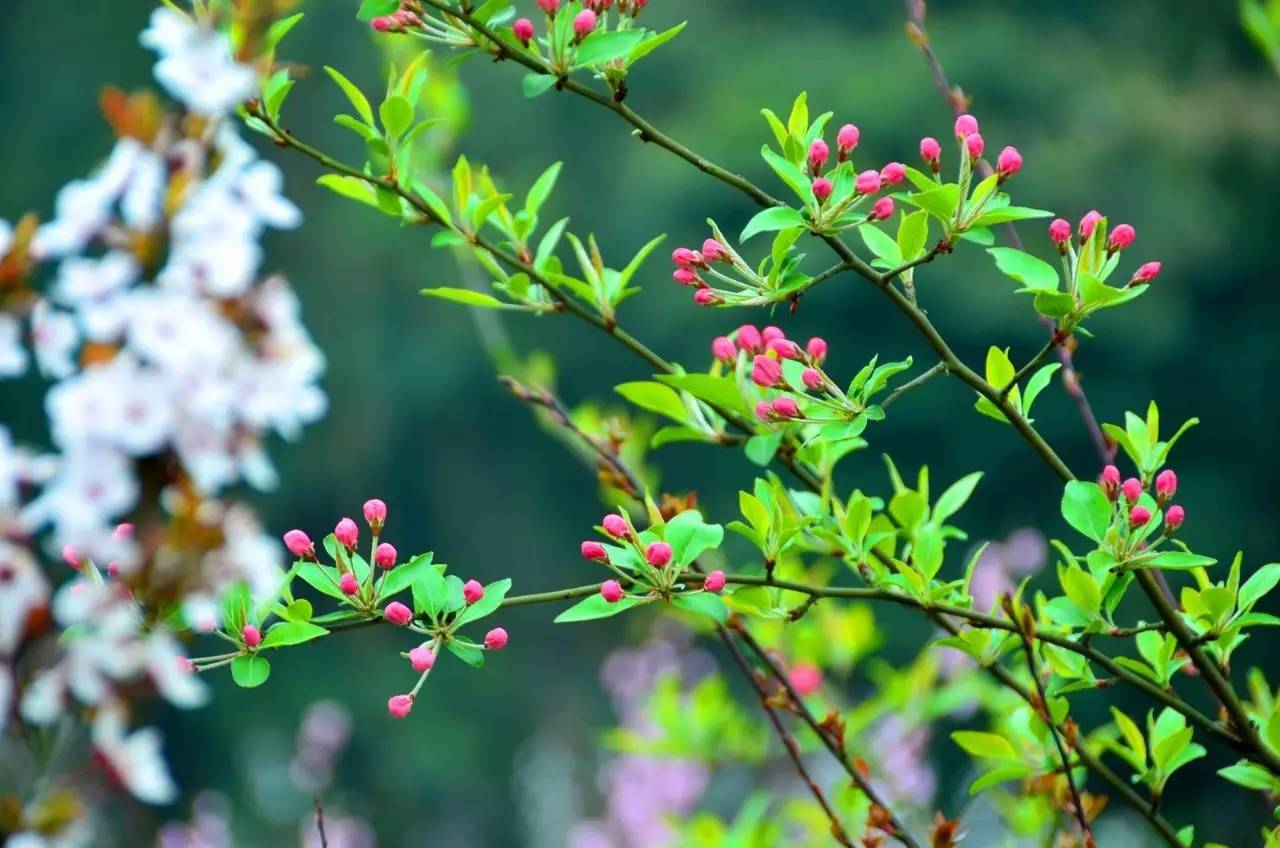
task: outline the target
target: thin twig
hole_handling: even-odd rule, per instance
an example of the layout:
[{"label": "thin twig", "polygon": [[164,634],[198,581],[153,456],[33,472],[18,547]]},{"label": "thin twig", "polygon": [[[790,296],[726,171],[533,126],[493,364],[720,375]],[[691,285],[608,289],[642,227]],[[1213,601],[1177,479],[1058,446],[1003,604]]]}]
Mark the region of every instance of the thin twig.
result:
[{"label": "thin twig", "polygon": [[906,393],[927,383],[937,375],[947,373],[947,363],[939,362],[925,372],[900,386],[890,393],[880,405],[882,409],[887,408]]},{"label": "thin twig", "polygon": [[770,695],[747,662],[727,629],[719,628],[719,635],[734,662],[756,691],[762,707],[799,775],[829,820],[831,834],[837,842],[849,848],[855,848],[837,814],[809,773],[793,736],[787,731],[770,700]]},{"label": "thin twig", "polygon": [[1006,385],[1000,391],[1001,397],[1007,397],[1012,390],[1029,374],[1047,358],[1057,345],[1055,340],[1051,339],[1038,353],[1016,372]]},{"label": "thin twig", "polygon": [[[1039,705],[1035,710],[1048,729],[1058,752],[1071,797],[1075,815],[1081,828],[1086,848],[1093,848],[1096,844],[1081,795],[1076,783],[1070,758],[1061,732],[1050,711],[1048,695],[1035,660],[1035,648],[1028,628],[1033,625],[1028,621],[1025,626],[1018,626],[1018,634],[1022,643],[1029,671],[1039,698]],[[1010,618],[1017,618],[1011,596],[1005,595],[1004,599],[1005,609]]]},{"label": "thin twig", "polygon": [[316,826],[320,841],[321,848],[328,848],[328,841],[325,827],[324,812],[320,796],[316,795],[314,801],[315,818]]}]

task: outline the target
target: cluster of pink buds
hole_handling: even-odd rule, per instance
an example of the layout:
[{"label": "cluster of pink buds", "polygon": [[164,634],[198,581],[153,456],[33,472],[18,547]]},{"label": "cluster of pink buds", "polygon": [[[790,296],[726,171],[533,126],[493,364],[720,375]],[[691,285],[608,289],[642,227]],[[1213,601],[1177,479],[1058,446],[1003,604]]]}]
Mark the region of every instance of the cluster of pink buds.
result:
[{"label": "cluster of pink buds", "polygon": [[[976,164],[983,156],[986,150],[985,141],[980,132],[977,119],[973,115],[965,114],[957,117],[954,126],[954,134],[970,167]],[[996,171],[998,183],[1002,184],[1021,170],[1023,162],[1020,152],[1014,146],[1006,146],[997,154]],[[921,157],[935,174],[941,170],[941,145],[933,137],[924,137],[920,143]]]},{"label": "cluster of pink buds", "polygon": [[[629,519],[618,513],[609,513],[602,518],[600,527],[606,536],[615,542],[628,547],[635,558],[651,567],[659,575],[652,588],[671,589],[677,576],[669,567],[675,552],[667,541],[658,539],[646,540],[635,529]],[[633,585],[643,591],[649,588],[642,581],[644,576],[629,574],[621,568],[627,548],[612,557],[608,547],[596,540],[584,540],[580,546],[580,552],[585,559],[605,565],[616,572],[622,580],[610,579],[600,584],[600,595],[609,604],[617,603],[627,595],[623,583]],[[713,571],[704,577],[702,589],[718,594],[725,586],[725,574],[720,571]]]},{"label": "cluster of pink buds", "polygon": [[[820,368],[827,355],[828,346],[824,339],[817,337],[810,338],[803,348],[797,343],[786,338],[784,331],[775,326],[766,326],[763,331],[750,324],[740,326],[731,336],[718,336],[712,343],[712,353],[717,360],[727,365],[736,365],[740,355],[750,357],[749,376],[752,382],[764,389],[786,388],[782,370],[783,360],[793,360],[804,364],[801,379],[806,389],[825,393],[832,384]],[[756,416],[765,421],[793,420],[803,417],[796,399],[787,393],[770,399],[761,399],[755,406]]]},{"label": "cluster of pink buds", "polygon": [[[822,210],[823,220],[835,221],[884,187],[899,184],[906,178],[906,166],[897,162],[890,162],[880,169],[869,169],[855,174],[853,195],[838,200],[830,210],[825,208],[835,189],[835,182],[823,173],[831,156],[830,145],[820,137],[812,141],[807,152],[807,162],[813,194]],[[836,160],[840,166],[849,161],[860,140],[860,130],[854,124],[845,124],[836,133]],[[875,200],[865,221],[884,220],[892,216],[894,209],[894,199],[886,196]]]},{"label": "cluster of pink buds", "polygon": [[[1151,510],[1138,502],[1147,488],[1141,480],[1133,476],[1122,481],[1119,469],[1113,465],[1108,465],[1102,471],[1100,485],[1109,500],[1116,501],[1122,499],[1127,509],[1129,526],[1134,529],[1145,527],[1152,518]],[[1164,525],[1166,534],[1172,534],[1180,528],[1185,519],[1185,509],[1179,505],[1169,503],[1178,490],[1177,474],[1171,469],[1165,469],[1156,476],[1153,487],[1157,502],[1164,510]]]},{"label": "cluster of pink buds", "polygon": [[[1061,255],[1066,256],[1070,254],[1074,257],[1072,242],[1073,229],[1070,223],[1062,218],[1056,218],[1050,224],[1048,230],[1049,237]],[[1136,230],[1129,224],[1120,224],[1113,228],[1107,236],[1106,253],[1109,257],[1130,247],[1136,239]],[[1079,243],[1081,247],[1091,238],[1096,228],[1103,220],[1102,214],[1096,210],[1091,210],[1082,217],[1077,228]],[[1162,266],[1161,261],[1150,261],[1141,265],[1130,279],[1128,287],[1149,284],[1160,274]]]},{"label": "cluster of pink buds", "polygon": [[[375,573],[371,568],[363,583],[354,568],[360,534],[359,525],[350,517],[343,517],[336,524],[333,532],[335,565],[337,569],[336,585],[342,594],[352,599],[352,603],[358,606],[371,608],[376,599]],[[363,503],[362,514],[371,532],[370,561],[383,573],[397,567],[398,551],[391,543],[379,541],[387,516],[387,506],[383,500],[371,499]],[[299,529],[293,529],[283,535],[285,547],[297,558],[308,562],[317,562],[315,545],[307,533]],[[388,621],[401,616],[399,610],[392,612],[391,607],[403,608],[403,604],[390,604],[385,612]]]},{"label": "cluster of pink buds", "polygon": [[700,250],[684,247],[676,248],[672,254],[672,260],[676,268],[673,274],[674,281],[681,285],[695,287],[694,298],[695,303],[705,306],[714,305],[724,302],[723,298],[713,289],[700,272],[710,271],[712,263],[734,264],[735,257],[724,244],[715,238],[709,238],[704,241]]},{"label": "cluster of pink buds", "polygon": [[407,4],[402,4],[398,10],[388,15],[373,18],[370,22],[371,27],[376,31],[381,33],[394,32],[404,32],[410,29],[420,28],[424,25],[417,13]]}]

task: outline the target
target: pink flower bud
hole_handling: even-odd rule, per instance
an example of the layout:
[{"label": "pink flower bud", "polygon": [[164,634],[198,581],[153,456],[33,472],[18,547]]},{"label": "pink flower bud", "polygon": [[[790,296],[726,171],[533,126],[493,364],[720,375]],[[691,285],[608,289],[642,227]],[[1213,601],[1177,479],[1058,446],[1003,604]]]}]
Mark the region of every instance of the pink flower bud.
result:
[{"label": "pink flower bud", "polygon": [[765,421],[771,420],[773,416],[772,409],[768,401],[758,401],[754,408],[755,413],[758,419]]},{"label": "pink flower bud", "polygon": [[855,182],[855,191],[859,194],[872,194],[879,190],[881,185],[881,180],[880,173],[875,170],[867,170],[858,175]]},{"label": "pink flower bud", "polygon": [[1104,492],[1110,500],[1114,501],[1118,496],[1120,491],[1121,477],[1119,469],[1113,465],[1107,465],[1103,470],[1101,477],[1101,484]]},{"label": "pink flower bud", "polygon": [[597,16],[595,12],[589,9],[585,9],[574,17],[572,24],[574,32],[579,40],[585,39],[589,35],[595,30],[597,23]]},{"label": "pink flower bud", "polygon": [[1143,491],[1143,486],[1140,480],[1131,477],[1125,480],[1121,488],[1126,499],[1131,502],[1136,501],[1141,495]]},{"label": "pink flower bud", "polygon": [[124,541],[132,538],[136,527],[131,523],[119,523],[111,534],[112,540],[119,541]]},{"label": "pink flower bud", "polygon": [[673,553],[671,546],[668,543],[661,541],[649,543],[645,553],[646,561],[651,565],[658,568],[663,567],[669,563],[672,557]]},{"label": "pink flower bud", "polygon": [[390,31],[397,26],[397,20],[391,15],[375,17],[370,20],[370,25],[375,31],[384,33]]},{"label": "pink flower bud", "polygon": [[618,602],[624,595],[624,591],[620,583],[615,580],[608,580],[601,584],[600,593],[604,600],[608,603],[612,604]]},{"label": "pink flower bud", "polygon": [[778,327],[770,325],[765,327],[761,334],[762,341],[766,345],[775,339],[781,339],[785,338],[785,333]]},{"label": "pink flower bud", "polygon": [[427,671],[433,667],[436,657],[433,651],[426,645],[419,645],[409,651],[409,659],[414,670],[420,673]]},{"label": "pink flower bud", "polygon": [[702,281],[694,269],[687,267],[682,267],[673,272],[673,280],[681,285],[689,286],[690,285],[696,285]]},{"label": "pink flower bud", "polygon": [[811,390],[818,390],[824,386],[824,381],[820,372],[812,368],[806,368],[802,374],[802,380],[805,386]]},{"label": "pink flower bud", "polygon": [[1143,506],[1135,505],[1130,509],[1129,516],[1129,526],[1134,529],[1145,526],[1151,519],[1151,513],[1149,509]]},{"label": "pink flower bud", "polygon": [[934,137],[925,137],[920,140],[919,148],[922,159],[931,165],[936,166],[940,161],[942,151],[940,143]]},{"label": "pink flower bud", "polygon": [[831,196],[833,189],[833,185],[831,181],[825,177],[818,177],[812,181],[812,191],[819,203],[823,203]]},{"label": "pink flower bud", "polygon": [[626,521],[621,515],[615,514],[607,514],[602,520],[602,525],[606,532],[612,537],[621,539],[627,537],[629,533],[629,529]]},{"label": "pink flower bud", "polygon": [[367,500],[363,505],[363,516],[375,534],[379,532],[385,523],[387,515],[387,506],[385,502],[377,498]]},{"label": "pink flower bud", "polygon": [[896,185],[902,182],[906,177],[905,167],[902,163],[894,162],[890,162],[881,169],[880,176],[882,183],[892,185]]},{"label": "pink flower bud", "polygon": [[703,258],[706,262],[729,261],[727,252],[722,244],[717,240],[713,238],[709,238],[704,241],[701,252]]},{"label": "pink flower bud", "polygon": [[402,719],[408,716],[412,709],[414,702],[414,695],[410,694],[399,694],[391,697],[387,703],[388,711],[391,716],[398,719]]},{"label": "pink flower bud", "polygon": [[608,553],[604,546],[600,543],[592,540],[582,541],[580,549],[582,556],[586,559],[594,561],[605,562],[609,560]]},{"label": "pink flower bud", "polygon": [[712,289],[704,287],[695,290],[693,299],[696,305],[703,306],[711,306],[722,302],[722,299],[718,297]]},{"label": "pink flower bud", "polygon": [[63,560],[73,569],[78,570],[83,567],[83,561],[82,556],[74,546],[68,544],[63,546],[61,553]]},{"label": "pink flower bud", "polygon": [[820,337],[811,337],[806,344],[806,352],[810,359],[816,362],[822,362],[826,358],[828,350],[828,346],[824,339]]},{"label": "pink flower bud", "polygon": [[384,608],[384,618],[390,623],[400,626],[406,626],[412,621],[413,617],[412,611],[405,604],[398,602],[392,602]]},{"label": "pink flower bud", "polygon": [[870,220],[886,220],[890,218],[894,211],[895,205],[893,197],[885,196],[880,198],[874,203]]},{"label": "pink flower bud", "polygon": [[1130,246],[1136,238],[1136,232],[1133,227],[1127,224],[1119,224],[1110,233],[1108,241],[1108,250],[1112,252],[1122,250]]},{"label": "pink flower bud", "polygon": [[785,339],[773,339],[768,344],[768,350],[776,354],[779,359],[798,359],[801,354],[799,347],[792,341]]},{"label": "pink flower bud", "polygon": [[964,143],[970,159],[975,160],[982,157],[985,147],[985,143],[983,138],[979,133],[975,132],[965,137]]},{"label": "pink flower bud", "polygon": [[1072,228],[1068,221],[1061,218],[1057,218],[1050,223],[1048,230],[1050,239],[1056,244],[1062,245],[1070,241]]},{"label": "pink flower bud", "polygon": [[261,643],[262,639],[262,634],[258,627],[251,624],[247,624],[243,626],[241,633],[243,643],[250,649],[258,647]]},{"label": "pink flower bud", "polygon": [[703,583],[703,588],[707,591],[713,593],[718,593],[722,591],[726,583],[726,576],[724,572],[720,570],[716,570],[707,574]]},{"label": "pink flower bud", "polygon": [[534,35],[534,27],[532,22],[527,18],[520,18],[513,23],[513,35],[521,44],[527,47],[531,41]]},{"label": "pink flower bud", "polygon": [[339,521],[334,530],[334,534],[338,542],[341,544],[349,551],[353,550],[358,542],[359,532],[358,527],[352,519],[345,517]]},{"label": "pink flower bud", "polygon": [[1172,505],[1167,510],[1164,517],[1165,528],[1167,533],[1172,533],[1177,531],[1183,523],[1185,518],[1185,510],[1179,505]]},{"label": "pink flower bud", "polygon": [[314,545],[306,533],[298,529],[293,529],[284,534],[283,540],[288,550],[296,557],[308,559],[314,559],[315,554]]},{"label": "pink flower bud", "polygon": [[677,247],[672,254],[672,262],[679,268],[689,268],[695,265],[701,264],[702,257],[695,251],[686,247]]},{"label": "pink flower bud", "polygon": [[1171,469],[1166,469],[1158,474],[1155,481],[1155,490],[1158,496],[1162,498],[1169,498],[1176,494],[1178,483],[1176,473]]},{"label": "pink flower bud", "polygon": [[997,170],[999,175],[1002,180],[1010,178],[1014,175],[1021,169],[1023,161],[1022,157],[1018,150],[1012,146],[1006,146],[1001,151],[997,159]]},{"label": "pink flower bud", "polygon": [[1142,265],[1135,274],[1132,281],[1133,283],[1146,284],[1155,279],[1161,273],[1162,263],[1158,261],[1151,261]]},{"label": "pink flower bud", "polygon": [[777,385],[781,377],[781,366],[776,359],[763,355],[756,355],[753,360],[751,379],[758,385],[764,387],[771,387]]},{"label": "pink flower bud", "polygon": [[838,130],[836,138],[840,161],[844,161],[848,156],[858,145],[860,137],[860,131],[858,127],[852,124],[845,124]]},{"label": "pink flower bud", "polygon": [[796,418],[800,416],[800,412],[794,399],[788,396],[781,396],[773,400],[771,407],[775,415],[784,418]]},{"label": "pink flower bud", "polygon": [[476,603],[484,597],[484,588],[478,581],[471,579],[466,582],[463,587],[463,595],[465,602],[469,605]]},{"label": "pink flower bud", "polygon": [[977,119],[968,114],[964,114],[957,117],[954,126],[954,131],[957,138],[963,139],[967,139],[968,136],[979,132],[979,125]]},{"label": "pink flower bud", "polygon": [[359,590],[359,582],[353,572],[345,572],[340,576],[339,584],[341,591],[348,596],[354,596]]},{"label": "pink flower bud", "polygon": [[541,10],[549,15],[553,15],[558,9],[560,0],[537,0],[537,5]]},{"label": "pink flower bud", "polygon": [[817,138],[811,144],[808,153],[808,159],[811,170],[815,173],[819,173],[828,160],[830,152],[829,147],[823,139]]},{"label": "pink flower bud", "polygon": [[736,338],[739,345],[745,350],[752,353],[756,353],[764,350],[764,340],[759,330],[752,325],[744,324],[737,329]]},{"label": "pink flower bud", "polygon": [[389,543],[383,543],[379,544],[375,550],[374,557],[375,564],[379,567],[385,570],[389,570],[395,567],[398,557],[398,553],[395,547]]},{"label": "pink flower bud", "polygon": [[507,631],[502,627],[492,628],[485,636],[484,641],[485,648],[492,651],[497,651],[503,649],[507,644],[509,639]]},{"label": "pink flower bud", "polygon": [[714,339],[712,343],[712,353],[715,358],[724,362],[730,363],[736,360],[737,352],[737,348],[733,341],[727,337],[722,336]]},{"label": "pink flower bud", "polygon": [[111,577],[118,577],[121,572],[121,567],[119,562],[115,561],[110,561],[107,566],[107,574]]},{"label": "pink flower bud", "polygon": [[807,663],[798,663],[789,670],[788,679],[791,685],[799,695],[804,696],[812,694],[822,687],[823,681],[823,675],[820,669]]},{"label": "pink flower bud", "polygon": [[1101,213],[1096,210],[1092,210],[1083,216],[1079,224],[1079,230],[1081,241],[1086,240],[1090,237],[1097,225],[1102,219]]}]

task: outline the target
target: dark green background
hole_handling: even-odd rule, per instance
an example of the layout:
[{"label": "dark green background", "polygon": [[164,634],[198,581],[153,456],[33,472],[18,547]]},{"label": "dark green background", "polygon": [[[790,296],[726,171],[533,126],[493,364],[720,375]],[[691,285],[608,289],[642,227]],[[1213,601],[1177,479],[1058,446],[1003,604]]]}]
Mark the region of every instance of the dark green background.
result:
[{"label": "dark green background", "polygon": [[[1098,319],[1076,360],[1099,417],[1111,421],[1158,398],[1167,427],[1195,414],[1204,419],[1174,454],[1188,514],[1185,535],[1196,549],[1226,559],[1240,547],[1250,568],[1276,556],[1275,502],[1276,244],[1280,83],[1243,38],[1231,4],[937,2],[929,27],[949,75],[972,95],[990,150],[1016,143],[1027,163],[1012,187],[1017,201],[1077,218],[1091,207],[1138,227],[1130,263],[1161,258],[1165,271],[1147,298]],[[375,494],[392,505],[388,536],[404,550],[432,549],[464,576],[514,578],[518,592],[582,582],[592,576],[576,556],[577,544],[600,514],[591,482],[496,382],[465,311],[415,296],[418,287],[461,283],[448,254],[430,251],[423,237],[312,185],[313,163],[268,150],[286,170],[288,190],[308,217],[302,230],[270,236],[270,268],[284,270],[302,295],[307,322],[329,357],[330,415],[296,444],[277,447],[283,485],[258,501],[273,532],[299,525],[318,534]],[[247,693],[220,684],[213,708],[165,718],[174,767],[185,788],[223,787],[235,802],[241,845],[287,844],[308,799],[260,793],[273,745],[287,746],[301,710],[316,697],[338,698],[356,714],[356,737],[328,803],[374,817],[383,845],[530,845],[516,791],[524,743],[535,735],[567,745],[581,757],[572,778],[591,807],[594,733],[612,720],[596,677],[601,657],[643,630],[644,621],[552,628],[545,606],[503,615],[513,643],[482,672],[444,663],[405,724],[386,717],[384,698],[410,684],[395,635],[379,629],[284,654],[266,691]],[[862,126],[861,161],[913,160],[920,135],[948,136],[951,122],[904,30],[898,2],[654,1],[645,15],[654,28],[689,18],[689,29],[633,75],[630,103],[680,140],[779,192],[756,153],[768,134],[757,109],[785,110],[801,88],[815,109]],[[465,66],[473,119],[460,148],[520,188],[555,158],[566,164],[549,213],[571,215],[576,232],[594,230],[616,266],[657,232],[671,237],[638,278],[646,293],[623,306],[622,319],[664,356],[703,363],[709,340],[748,316],[695,309],[669,278],[668,248],[701,240],[708,215],[733,232],[754,211],[743,198],[656,149],[637,144],[613,116],[569,96],[521,97],[517,70],[478,61]],[[152,60],[135,42],[152,4],[133,0],[108,4],[9,3],[0,33],[1,217],[49,211],[57,187],[89,170],[111,142],[96,106],[99,83],[146,86]],[[906,470],[927,462],[940,482],[980,467],[990,472],[962,518],[977,539],[1032,523],[1061,536],[1057,483],[1011,431],[972,412],[970,393],[956,381],[937,382],[896,406],[890,420],[870,431],[874,449],[848,461],[844,481],[870,490],[886,486],[878,452],[889,451]],[[993,342],[1028,357],[1043,340],[1025,299],[972,247],[920,273],[923,303],[958,353],[976,365]],[[817,289],[795,316],[774,316],[796,338],[820,332],[831,342],[833,373],[848,374],[873,354],[932,363],[914,331],[866,284],[851,275]],[[603,335],[555,317],[508,322],[518,341],[556,354],[567,401],[608,397],[612,384],[648,374]],[[283,55],[313,69],[332,63],[369,88],[379,85],[380,56],[347,2],[310,2]],[[1266,812],[1259,801],[1190,779],[1170,816],[1228,844],[1253,844]],[[664,450],[671,490],[697,489],[720,521],[753,471],[733,453],[678,445]],[[333,85],[314,72],[299,84],[286,109],[289,127],[322,147],[356,157],[348,135],[328,121],[343,106]],[[1097,466],[1069,399],[1047,391],[1035,415],[1042,432],[1079,474]],[[959,756],[942,740],[942,802],[953,815],[964,796]],[[4,417],[31,435],[41,418],[28,393],[4,387]],[[919,632],[918,620],[885,613],[891,651],[907,655]],[[1261,663],[1276,675],[1272,651],[1241,652],[1237,667]],[[1032,250],[1048,255],[1041,223],[1021,227]],[[1082,697],[1077,711],[1085,721],[1102,718],[1103,699]],[[568,797],[538,797],[543,810],[571,803]],[[815,245],[811,271],[830,261]]]}]

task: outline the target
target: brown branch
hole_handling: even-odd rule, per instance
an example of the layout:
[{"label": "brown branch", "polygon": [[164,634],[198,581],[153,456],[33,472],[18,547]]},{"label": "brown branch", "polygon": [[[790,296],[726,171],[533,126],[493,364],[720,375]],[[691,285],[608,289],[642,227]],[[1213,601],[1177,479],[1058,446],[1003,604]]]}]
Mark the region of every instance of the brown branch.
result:
[{"label": "brown branch", "polygon": [[831,823],[831,834],[836,841],[847,848],[854,848],[837,814],[809,773],[801,755],[798,744],[792,735],[787,731],[770,700],[770,695],[749,665],[726,628],[721,627],[718,632],[732,659],[757,693],[762,707],[799,775]]},{"label": "brown branch", "polygon": [[328,841],[325,827],[324,812],[320,796],[316,795],[314,801],[315,818],[316,826],[320,841],[321,848],[328,848]]}]

